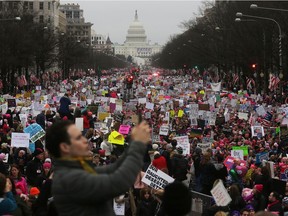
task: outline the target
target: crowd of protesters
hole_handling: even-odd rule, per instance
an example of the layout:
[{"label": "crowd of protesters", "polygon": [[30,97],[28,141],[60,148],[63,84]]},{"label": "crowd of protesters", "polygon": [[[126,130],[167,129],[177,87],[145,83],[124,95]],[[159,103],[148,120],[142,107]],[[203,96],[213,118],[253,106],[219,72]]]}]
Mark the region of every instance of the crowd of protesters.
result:
[{"label": "crowd of protesters", "polygon": [[[84,215],[92,215],[92,211],[97,210],[99,215],[111,215],[113,202],[108,202],[104,195],[107,189],[100,183],[95,191],[83,190],[83,195],[86,199],[80,200],[76,185],[62,185],[71,200],[63,200],[63,192],[52,194],[54,170],[56,170],[56,180],[60,178],[67,179],[70,175],[67,169],[62,168],[69,162],[54,159],[65,157],[66,146],[61,146],[61,154],[52,149],[53,136],[57,134],[57,130],[50,134],[48,129],[63,122],[77,122],[78,117],[83,119],[81,135],[87,140],[89,154],[85,156],[88,162],[76,161],[88,173],[94,172],[89,168],[95,168],[97,177],[107,167],[120,163],[133,146],[133,131],[123,135],[124,139],[123,144],[115,143],[110,139],[112,132],[118,132],[122,125],[129,125],[133,129],[138,124],[140,119],[144,119],[152,129],[151,139],[143,153],[142,171],[135,169],[126,183],[135,182],[127,186],[123,194],[119,194],[121,182],[125,180],[124,176],[111,180],[111,193],[116,203],[125,203],[125,215],[149,216],[160,215],[187,215],[191,209],[191,195],[188,190],[211,196],[211,191],[219,179],[223,182],[232,200],[227,206],[212,205],[202,210],[202,215],[254,215],[258,212],[264,211],[279,215],[288,215],[288,183],[285,187],[288,176],[287,138],[288,134],[285,105],[278,103],[274,95],[254,95],[243,89],[236,93],[220,90],[213,90],[209,75],[203,80],[198,71],[191,71],[189,75],[182,71],[145,71],[134,77],[133,98],[122,100],[124,94],[126,74],[121,73],[107,76],[99,83],[96,78],[86,78],[75,80],[65,80],[44,92],[40,90],[33,95],[30,91],[30,100],[35,100],[44,95],[50,95],[51,100],[61,92],[61,98],[54,100],[38,112],[24,113],[27,117],[24,126],[22,117],[23,111],[11,106],[0,115],[0,215],[81,215],[81,209],[75,206],[82,205]],[[15,148],[11,143],[12,133],[22,133],[24,128],[36,122],[48,133],[49,137],[38,139],[33,150],[23,147]],[[150,163],[158,169],[174,178],[176,182],[161,190],[153,189],[141,181]],[[232,157],[231,152],[235,147],[245,147],[248,151],[241,158]],[[189,153],[176,139],[180,136],[187,136],[189,141]],[[100,117],[100,113],[108,113],[112,120],[109,124],[108,119]],[[89,207],[94,196],[98,204],[96,209]],[[198,105],[196,117],[192,113],[191,104]],[[170,127],[167,134],[163,135],[161,128],[166,125]],[[88,183],[80,178],[76,180],[80,187]],[[263,131],[253,131],[252,126],[263,127]],[[205,143],[211,144],[208,148],[202,148]],[[232,158],[232,163],[227,163],[228,157]],[[265,113],[259,111],[259,107],[263,108]],[[210,116],[215,113],[215,120]],[[258,158],[265,155],[265,159]]]}]

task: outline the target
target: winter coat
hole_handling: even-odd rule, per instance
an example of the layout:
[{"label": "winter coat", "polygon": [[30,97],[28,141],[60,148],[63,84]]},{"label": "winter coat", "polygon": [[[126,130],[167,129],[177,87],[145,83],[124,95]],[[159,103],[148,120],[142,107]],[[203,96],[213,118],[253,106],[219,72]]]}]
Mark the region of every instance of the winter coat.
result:
[{"label": "winter coat", "polygon": [[128,191],[133,184],[137,175],[140,171],[143,164],[143,157],[146,147],[142,142],[132,142],[127,150],[119,160],[112,164],[107,166],[98,167],[95,169],[96,173],[91,173],[83,169],[79,161],[67,160],[63,160],[59,159],[55,161],[55,169],[52,187],[52,192],[57,210],[60,216],[69,216],[73,215],[82,216],[89,216],[93,215],[110,216],[115,215],[112,206],[112,199]]},{"label": "winter coat", "polygon": [[28,162],[26,170],[26,174],[28,183],[32,186],[37,186],[37,177],[41,175],[43,172],[42,162],[37,158],[34,158],[34,159],[29,162]]}]

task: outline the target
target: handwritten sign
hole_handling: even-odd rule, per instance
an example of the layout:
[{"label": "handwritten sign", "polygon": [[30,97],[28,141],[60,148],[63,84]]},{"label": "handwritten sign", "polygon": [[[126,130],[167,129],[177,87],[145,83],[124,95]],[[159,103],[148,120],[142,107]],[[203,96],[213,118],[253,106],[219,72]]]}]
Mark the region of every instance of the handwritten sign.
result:
[{"label": "handwritten sign", "polygon": [[174,182],[174,179],[160,170],[159,170],[151,164],[150,165],[147,170],[141,181],[151,187],[155,189],[162,189],[168,184]]},{"label": "handwritten sign", "polygon": [[169,126],[167,125],[163,125],[160,127],[159,134],[160,135],[162,135],[167,136],[169,131]]},{"label": "handwritten sign", "polygon": [[[38,124],[36,123],[34,123],[30,125],[24,129],[24,133],[29,133],[30,135],[30,139],[32,143],[34,143],[38,140],[44,136],[45,136],[45,132],[42,127]],[[29,147],[29,142],[28,145],[27,147]]]},{"label": "handwritten sign", "polygon": [[30,135],[29,133],[16,133],[12,132],[11,142],[11,146],[14,147],[18,147],[16,148],[23,147],[27,148],[29,147],[29,143]]},{"label": "handwritten sign", "polygon": [[232,200],[225,187],[224,186],[222,181],[220,180],[211,191],[211,193],[215,201],[217,206],[227,206]]},{"label": "handwritten sign", "polygon": [[119,133],[127,135],[127,133],[128,135],[131,127],[128,125],[120,125],[119,129]]},{"label": "handwritten sign", "polygon": [[190,154],[190,145],[188,136],[181,136],[179,137],[174,137],[175,140],[177,140],[177,146],[178,146],[182,147],[183,151],[183,155],[187,155]]}]

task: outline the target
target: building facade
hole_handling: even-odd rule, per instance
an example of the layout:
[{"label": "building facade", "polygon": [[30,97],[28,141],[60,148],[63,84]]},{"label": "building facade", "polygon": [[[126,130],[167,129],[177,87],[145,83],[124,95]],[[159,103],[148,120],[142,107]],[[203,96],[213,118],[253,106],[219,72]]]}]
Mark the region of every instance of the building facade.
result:
[{"label": "building facade", "polygon": [[94,51],[96,52],[109,54],[113,54],[113,49],[112,47],[113,43],[111,41],[109,36],[101,35],[103,34],[98,34],[93,30],[92,29],[91,38],[91,46],[92,46]]},{"label": "building facade", "polygon": [[7,0],[4,0],[0,1],[0,11],[3,15],[11,13],[14,14],[18,14],[21,18],[21,14],[26,13],[30,13],[34,15],[35,16],[34,21],[35,22],[48,24],[48,25],[56,30],[58,29],[61,31],[65,31],[66,27],[66,19],[65,15],[60,12],[59,9],[60,0]]},{"label": "building facade", "polygon": [[77,40],[81,41],[81,42],[85,41],[87,44],[91,44],[91,27],[93,24],[89,22],[85,22],[85,20],[83,16],[83,9],[80,9],[80,5],[78,4],[67,4],[63,5],[60,5],[59,10],[66,15],[67,25],[67,34],[70,36],[77,38]]},{"label": "building facade", "polygon": [[114,49],[114,54],[117,55],[123,55],[127,58],[128,56],[132,56],[132,58],[142,58],[146,60],[147,62],[151,57],[151,56],[162,51],[162,46],[156,43],[155,44],[151,44],[147,41],[147,37],[143,26],[140,21],[139,23],[138,16],[137,12],[136,10],[134,20],[129,26],[124,44],[113,44],[112,46]]}]

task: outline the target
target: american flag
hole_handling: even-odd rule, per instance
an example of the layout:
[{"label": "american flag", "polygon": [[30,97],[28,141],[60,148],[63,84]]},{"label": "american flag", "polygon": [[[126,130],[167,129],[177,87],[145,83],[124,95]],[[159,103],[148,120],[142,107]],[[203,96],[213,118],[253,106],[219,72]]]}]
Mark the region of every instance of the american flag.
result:
[{"label": "american flag", "polygon": [[270,91],[275,91],[277,89],[278,85],[280,82],[279,76],[278,78],[276,75],[275,75],[271,73],[269,75],[269,87]]},{"label": "american flag", "polygon": [[247,89],[252,89],[254,85],[255,88],[255,81],[251,78],[246,77],[246,81]]},{"label": "american flag", "polygon": [[234,85],[239,81],[239,77],[238,74],[236,74],[234,73],[232,77],[233,81],[233,85]]},{"label": "american flag", "polygon": [[263,118],[261,118],[260,122],[263,127],[270,127],[271,125],[271,121],[273,117],[273,116],[274,115],[269,112],[267,112]]}]

